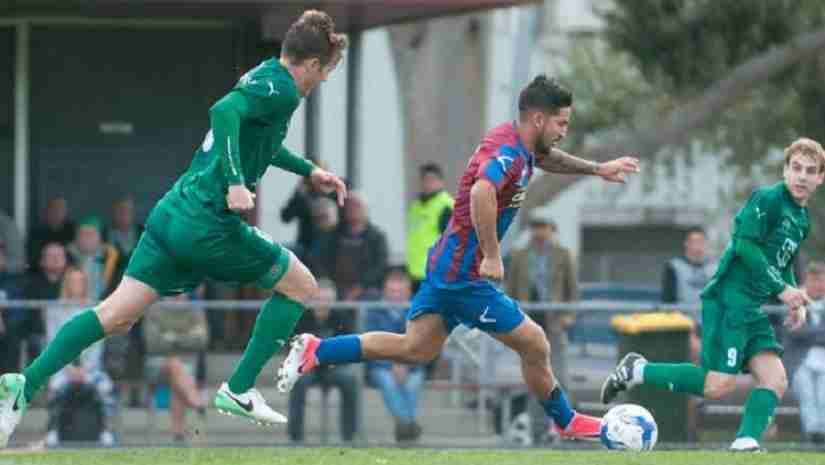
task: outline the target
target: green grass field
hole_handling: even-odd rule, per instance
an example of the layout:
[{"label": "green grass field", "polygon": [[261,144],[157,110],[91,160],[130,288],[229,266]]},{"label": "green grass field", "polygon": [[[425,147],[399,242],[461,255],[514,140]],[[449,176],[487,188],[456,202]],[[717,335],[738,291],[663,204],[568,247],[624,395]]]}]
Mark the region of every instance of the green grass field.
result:
[{"label": "green grass field", "polygon": [[6,451],[0,455],[0,465],[25,464],[73,465],[189,465],[250,465],[269,464],[302,465],[316,464],[323,465],[465,465],[530,465],[534,464],[589,465],[641,465],[645,464],[692,465],[740,464],[745,465],[774,464],[791,465],[798,464],[812,465],[825,464],[825,454],[801,452],[782,452],[763,454],[733,454],[725,452],[693,451],[660,451],[640,454],[619,452],[571,450],[563,451],[536,450],[420,449],[261,448],[153,448],[104,450],[98,449],[18,452]]}]

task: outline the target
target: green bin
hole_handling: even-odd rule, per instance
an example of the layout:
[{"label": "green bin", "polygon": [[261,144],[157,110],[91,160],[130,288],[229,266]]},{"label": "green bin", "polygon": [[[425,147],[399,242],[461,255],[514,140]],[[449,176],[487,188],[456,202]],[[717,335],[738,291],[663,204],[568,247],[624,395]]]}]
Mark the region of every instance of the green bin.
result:
[{"label": "green bin", "polygon": [[[694,321],[678,312],[646,313],[614,317],[611,325],[619,335],[619,360],[629,352],[637,352],[644,355],[650,362],[661,362],[678,363],[690,361],[689,336],[694,327]],[[690,432],[689,409],[689,395],[676,393],[645,386],[638,386],[628,391],[625,402],[638,404],[648,409],[656,420],[658,427],[658,440],[664,442],[688,442],[693,436]]]}]

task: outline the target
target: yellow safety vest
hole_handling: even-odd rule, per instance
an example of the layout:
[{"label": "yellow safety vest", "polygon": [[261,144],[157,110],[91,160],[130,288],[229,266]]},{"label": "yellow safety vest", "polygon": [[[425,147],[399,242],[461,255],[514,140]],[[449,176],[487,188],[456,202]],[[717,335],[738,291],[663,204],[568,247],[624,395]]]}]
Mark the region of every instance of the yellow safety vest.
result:
[{"label": "yellow safety vest", "polygon": [[419,199],[412,203],[408,213],[407,256],[407,270],[413,279],[420,280],[424,278],[426,270],[427,252],[440,235],[439,222],[444,208],[453,208],[453,199],[447,191],[442,191],[425,201]]}]

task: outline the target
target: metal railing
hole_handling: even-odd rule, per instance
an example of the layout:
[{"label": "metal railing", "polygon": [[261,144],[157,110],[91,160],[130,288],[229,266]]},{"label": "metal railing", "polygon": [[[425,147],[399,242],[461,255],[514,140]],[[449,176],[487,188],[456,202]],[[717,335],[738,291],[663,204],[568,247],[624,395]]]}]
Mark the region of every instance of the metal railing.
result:
[{"label": "metal railing", "polygon": [[[592,300],[569,303],[551,302],[525,303],[520,305],[524,311],[552,313],[564,311],[579,314],[599,314],[638,313],[679,311],[698,319],[701,307],[697,305],[681,305],[646,302],[636,302],[600,300]],[[505,382],[494,377],[479,374],[477,381],[469,384],[476,390],[478,397],[477,410],[479,433],[489,433],[485,426],[488,413],[484,400],[499,395],[506,397],[518,394],[515,378],[510,378]],[[169,311],[199,309],[210,311],[258,311],[266,300],[198,300],[184,301],[162,300],[152,305]],[[334,310],[354,312],[357,331],[361,332],[366,314],[369,310],[380,309],[405,309],[409,307],[409,303],[397,303],[382,301],[337,301],[326,305]],[[481,344],[473,347],[472,342],[478,335],[477,331],[472,338],[453,337],[453,347],[459,349],[468,360],[479,369],[479,373],[491,365],[491,354],[490,345]],[[38,309],[71,306],[78,306],[78,302],[53,300],[0,300],[0,312],[9,309]],[[468,383],[462,382],[461,375],[453,370],[450,376],[450,381],[441,384],[457,391],[468,389]],[[324,418],[321,435],[325,441],[328,436],[328,404],[325,400],[322,404],[322,418]],[[767,306],[762,310],[772,314],[785,312],[782,306]],[[361,421],[364,417],[362,401],[357,408],[359,435],[362,430]],[[507,418],[510,403],[504,402],[502,415]],[[717,410],[723,413],[738,407],[718,406]],[[362,387],[364,376],[356,376],[359,390]],[[307,307],[311,308],[318,302],[308,302]],[[96,304],[87,303],[83,306],[92,307]],[[453,403],[458,399],[454,396]]]},{"label": "metal railing", "polygon": [[[631,312],[680,311],[691,314],[698,314],[702,307],[697,304],[669,304],[650,302],[636,302],[605,300],[588,300],[575,302],[546,302],[520,303],[520,307],[525,311],[586,313],[593,312]],[[161,300],[152,305],[174,310],[198,308],[208,310],[225,310],[258,311],[267,300],[191,300],[185,301]],[[350,311],[355,310],[361,311],[390,308],[405,309],[409,307],[409,302],[403,303],[380,301],[336,301],[327,305],[333,309]],[[0,299],[0,309],[13,308],[41,309],[45,307],[64,306],[77,306],[79,302],[56,300],[34,300]],[[761,307],[767,313],[782,313],[786,308],[778,304]],[[319,303],[310,301],[305,305],[310,308]],[[91,308],[100,302],[84,303]]]}]

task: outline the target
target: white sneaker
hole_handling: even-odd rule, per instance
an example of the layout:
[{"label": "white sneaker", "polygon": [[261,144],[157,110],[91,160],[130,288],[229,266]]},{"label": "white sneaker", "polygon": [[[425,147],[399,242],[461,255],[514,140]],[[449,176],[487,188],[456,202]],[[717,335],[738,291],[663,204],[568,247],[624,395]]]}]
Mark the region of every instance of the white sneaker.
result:
[{"label": "white sneaker", "polygon": [[292,338],[290,342],[291,349],[289,353],[282,363],[277,372],[276,381],[277,387],[281,393],[287,393],[292,389],[299,378],[313,369],[318,365],[315,353],[320,344],[321,340],[313,335],[305,333]]},{"label": "white sneaker", "polygon": [[0,448],[6,447],[10,438],[18,425],[27,406],[27,402],[24,394],[25,378],[22,374],[5,374],[0,377]]},{"label": "white sneaker", "polygon": [[57,447],[60,443],[58,431],[54,430],[48,430],[45,440],[45,445],[50,448]]},{"label": "white sneaker", "polygon": [[111,431],[105,430],[101,432],[99,439],[100,444],[105,447],[113,447],[116,443],[114,434]]},{"label": "white sneaker", "polygon": [[253,388],[242,394],[236,394],[230,391],[227,383],[223,383],[215,396],[214,403],[219,412],[230,415],[234,415],[244,417],[258,424],[265,425],[271,425],[281,423],[287,423],[287,418],[269,407],[266,401],[259,391]]},{"label": "white sneaker", "polygon": [[730,451],[739,452],[755,452],[757,453],[765,451],[754,438],[750,437],[739,437],[741,438],[736,438],[729,448]]}]

